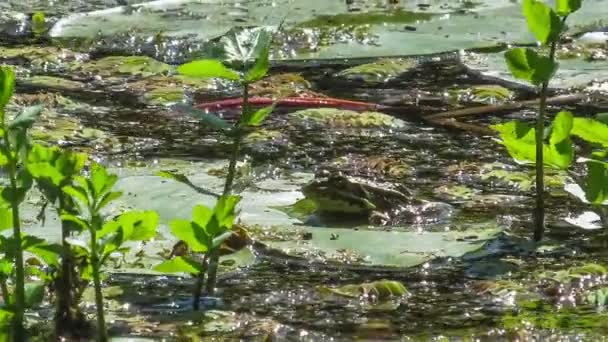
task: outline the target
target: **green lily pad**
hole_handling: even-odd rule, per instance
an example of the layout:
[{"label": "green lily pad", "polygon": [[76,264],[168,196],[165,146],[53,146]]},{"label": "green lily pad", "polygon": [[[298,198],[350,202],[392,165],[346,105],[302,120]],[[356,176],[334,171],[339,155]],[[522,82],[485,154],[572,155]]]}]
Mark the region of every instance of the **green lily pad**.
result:
[{"label": "green lily pad", "polygon": [[336,288],[326,287],[322,288],[337,295],[354,298],[364,297],[370,299],[382,301],[388,299],[396,297],[404,297],[408,292],[405,286],[400,281],[386,280],[379,280],[371,283],[355,284],[344,285]]},{"label": "green lily pad", "polygon": [[76,69],[80,71],[106,77],[109,76],[130,75],[134,76],[138,75],[144,77],[154,75],[167,73],[172,69],[169,65],[146,56],[109,56],[101,59],[90,61],[79,66]]},{"label": "green lily pad", "polygon": [[414,68],[418,63],[412,59],[381,59],[373,63],[365,64],[346,69],[338,73],[337,76],[350,80],[361,80],[367,83],[379,83],[388,81]]}]

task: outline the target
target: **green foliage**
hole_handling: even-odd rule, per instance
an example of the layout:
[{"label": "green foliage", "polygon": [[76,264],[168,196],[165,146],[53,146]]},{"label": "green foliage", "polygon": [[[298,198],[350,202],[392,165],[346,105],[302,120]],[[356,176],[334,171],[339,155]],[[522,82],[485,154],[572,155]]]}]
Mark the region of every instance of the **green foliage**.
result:
[{"label": "green foliage", "polygon": [[558,15],[547,5],[543,2],[535,0],[523,0],[523,13],[527,20],[529,30],[533,32],[538,41],[545,45],[557,40],[562,29],[562,24]]},{"label": "green foliage", "polygon": [[580,8],[582,4],[582,0],[557,0],[556,3],[556,11],[558,15],[564,17],[576,11]]},{"label": "green foliage", "polygon": [[506,61],[513,76],[519,79],[525,80],[535,85],[539,85],[550,80],[557,69],[558,64],[549,58],[544,56],[540,56],[536,51],[529,48],[515,48],[506,52],[505,55]]},{"label": "green foliage", "polygon": [[[551,132],[548,143],[544,144],[543,148],[545,156],[544,161],[545,165],[561,169],[566,169],[571,165],[573,158],[573,150],[572,143],[569,137],[573,122],[572,114],[568,112],[562,111],[556,117],[553,123]],[[536,152],[535,129],[525,123],[518,121],[513,121],[502,124],[490,126],[494,129],[499,132],[502,139],[501,143],[506,147],[510,155],[516,160],[530,163],[534,163],[536,159]]]},{"label": "green foliage", "polygon": [[218,78],[236,81],[240,81],[241,77],[239,73],[225,66],[219,60],[202,59],[181,65],[178,69],[178,72],[186,76],[198,78]]},{"label": "green foliage", "polygon": [[369,299],[380,300],[380,301],[392,298],[405,296],[408,292],[405,286],[401,282],[389,280],[380,280],[369,283],[346,285],[335,288],[328,288],[329,291],[335,294],[347,297],[357,298],[362,296]]},{"label": "green foliage", "polygon": [[[593,204],[600,205],[605,204],[608,200],[608,159],[606,159],[606,152],[596,153],[593,155],[598,158],[598,159],[588,159],[586,160],[588,174],[586,179],[584,187],[586,200]],[[600,157],[605,159],[603,160],[599,160]]]},{"label": "green foliage", "polygon": [[250,83],[257,81],[261,79],[266,75],[270,68],[269,56],[271,41],[271,37],[268,32],[263,30],[259,35],[256,44],[257,57],[255,62],[252,68],[248,70],[244,77],[245,81]]},{"label": "green foliage", "polygon": [[[208,253],[217,249],[223,242],[223,241],[231,236],[231,231],[236,215],[236,207],[241,198],[238,196],[221,196],[213,209],[207,207],[202,205],[198,205],[193,208],[191,221],[185,220],[175,220],[171,222],[171,230],[174,235],[182,241],[186,243],[191,250],[196,253]],[[189,272],[187,273],[197,274],[206,268],[204,265],[199,264],[195,266],[196,262],[186,257],[182,257],[176,261],[177,257],[157,265],[154,269],[160,272],[177,273]]]},{"label": "green foliage", "polygon": [[0,121],[4,122],[4,109],[6,105],[9,101],[13,93],[15,80],[15,76],[14,72],[11,68],[5,67],[0,67]]},{"label": "green foliage", "polygon": [[608,124],[603,123],[599,121],[588,118],[578,118],[574,118],[571,134],[587,141],[593,143],[601,145],[605,148],[608,148]]}]

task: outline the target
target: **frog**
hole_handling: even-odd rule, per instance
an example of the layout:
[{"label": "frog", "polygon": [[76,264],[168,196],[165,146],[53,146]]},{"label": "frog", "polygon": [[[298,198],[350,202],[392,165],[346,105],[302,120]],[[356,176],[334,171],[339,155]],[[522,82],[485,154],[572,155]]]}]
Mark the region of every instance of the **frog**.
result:
[{"label": "frog", "polygon": [[302,192],[305,197],[315,203],[319,217],[330,217],[335,218],[340,217],[354,219],[366,219],[368,224],[385,226],[403,223],[415,223],[427,218],[442,219],[451,214],[451,207],[447,204],[427,201],[416,198],[413,192],[402,184],[346,175],[341,172],[325,172],[307,184],[303,186]]}]

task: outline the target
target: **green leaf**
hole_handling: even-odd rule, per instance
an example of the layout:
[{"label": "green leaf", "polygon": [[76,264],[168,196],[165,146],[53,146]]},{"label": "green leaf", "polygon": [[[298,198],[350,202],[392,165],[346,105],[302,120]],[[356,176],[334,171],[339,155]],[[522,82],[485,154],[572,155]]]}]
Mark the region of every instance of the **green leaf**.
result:
[{"label": "green leaf", "polygon": [[213,211],[207,207],[203,205],[197,205],[193,208],[192,213],[192,215],[193,221],[201,227],[205,227],[206,226],[213,215]]},{"label": "green leaf", "polygon": [[203,271],[203,267],[198,263],[190,258],[182,257],[178,256],[170,260],[165,261],[158,265],[154,266],[154,270],[159,272],[168,273],[183,273],[192,274],[196,275]]},{"label": "green leaf", "polygon": [[152,239],[156,234],[156,230],[159,221],[159,217],[157,213],[153,211],[131,211],[122,214],[113,220],[106,223],[98,233],[98,236],[101,237],[118,231],[122,231],[122,241],[142,241]]},{"label": "green leaf", "polygon": [[100,200],[103,195],[111,189],[118,180],[117,176],[109,173],[105,167],[97,163],[93,163],[91,169],[90,177],[87,181],[89,187],[92,191],[92,195],[95,199]]},{"label": "green leaf", "polygon": [[61,246],[56,244],[50,244],[44,240],[30,235],[24,237],[23,246],[22,248],[33,254],[49,265],[55,266],[59,265],[59,256],[61,252]]},{"label": "green leaf", "polygon": [[4,206],[1,202],[0,204],[0,231],[13,228],[12,215],[12,211],[9,206]]},{"label": "green leaf", "polygon": [[9,125],[9,130],[20,129],[29,129],[33,124],[42,111],[44,107],[40,105],[33,106],[27,107],[15,117]]},{"label": "green leaf", "polygon": [[208,237],[202,227],[201,227],[194,223],[187,220],[173,220],[170,224],[171,231],[175,237],[185,242],[194,252],[203,253],[207,252],[209,248],[208,243]]},{"label": "green leaf", "polygon": [[236,217],[236,207],[242,197],[234,195],[228,196],[222,196],[218,201],[215,206],[214,211],[214,216],[217,222],[217,226],[214,230],[208,227],[207,231],[209,235],[213,237],[224,232],[226,229],[231,229],[233,224]]},{"label": "green leaf", "polygon": [[528,48],[515,48],[505,52],[505,59],[512,74],[515,78],[526,80],[535,85],[539,85],[550,80],[557,69],[558,64],[547,57],[538,55],[536,51]]},{"label": "green leaf", "polygon": [[257,81],[263,78],[267,73],[270,68],[269,55],[270,48],[271,42],[271,35],[265,30],[260,32],[257,43],[256,48],[257,52],[258,52],[255,64],[253,66],[245,75],[245,80],[250,83]]},{"label": "green leaf", "polygon": [[246,120],[243,124],[250,126],[259,126],[265,119],[273,110],[274,110],[275,106],[273,103],[273,105],[260,109],[252,114],[246,118]]},{"label": "green leaf", "polygon": [[0,67],[0,116],[1,114],[0,121],[3,122],[4,116],[3,118],[4,109],[6,105],[9,101],[12,96],[14,88],[15,80],[15,75],[13,69],[9,67]]},{"label": "green leaf", "polygon": [[527,21],[529,30],[534,34],[538,41],[545,45],[553,41],[557,40],[562,29],[562,24],[558,15],[547,5],[543,2],[535,0],[523,0],[523,13]]},{"label": "green leaf", "polygon": [[75,186],[66,186],[62,188],[63,192],[68,195],[72,197],[75,200],[81,203],[85,206],[89,206],[90,205],[89,200],[89,198],[86,191],[83,187],[74,185]]},{"label": "green leaf", "polygon": [[597,160],[588,160],[587,163],[588,172],[584,188],[587,201],[597,205],[601,205],[608,201],[608,163]]},{"label": "green leaf", "polygon": [[200,120],[200,122],[214,129],[223,130],[230,129],[231,125],[227,122],[216,115],[184,105],[175,105],[174,107],[179,111],[187,114]]},{"label": "green leaf", "polygon": [[[509,153],[516,161],[534,164],[536,159],[535,129],[525,123],[517,121],[513,121],[491,126],[491,128],[499,132],[503,144]],[[573,159],[573,151],[572,144],[567,133],[572,126],[572,115],[567,112],[560,112],[554,122],[549,144],[543,144],[544,160],[544,164],[553,168],[566,169],[571,163]]]},{"label": "green leaf", "polygon": [[220,78],[229,80],[238,81],[241,79],[240,75],[235,71],[225,66],[224,64],[217,60],[206,59],[202,59],[181,65],[177,68],[178,72],[186,76],[200,78]]},{"label": "green leaf", "polygon": [[123,193],[119,191],[115,192],[108,192],[103,195],[97,206],[98,211],[102,209],[114,200],[115,200],[121,197]]},{"label": "green leaf", "polygon": [[603,147],[608,148],[608,124],[603,123],[589,118],[584,118],[576,117],[573,121],[573,125],[572,129],[571,134],[574,135],[591,143],[601,144]]},{"label": "green leaf", "polygon": [[25,283],[25,304],[26,308],[32,308],[37,305],[41,303],[44,298],[45,288],[45,284],[42,282],[34,282],[30,283]]},{"label": "green leaf", "polygon": [[231,237],[234,233],[231,231],[227,231],[212,239],[212,249],[216,249],[218,247],[226,240]]},{"label": "green leaf", "polygon": [[556,3],[556,11],[558,15],[563,17],[575,12],[580,8],[582,4],[582,0],[557,0]]}]

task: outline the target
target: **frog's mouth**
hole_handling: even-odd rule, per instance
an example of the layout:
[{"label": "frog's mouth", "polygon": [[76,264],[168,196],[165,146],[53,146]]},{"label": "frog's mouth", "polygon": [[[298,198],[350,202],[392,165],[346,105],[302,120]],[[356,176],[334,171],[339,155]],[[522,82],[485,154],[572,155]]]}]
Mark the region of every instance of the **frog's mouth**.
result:
[{"label": "frog's mouth", "polygon": [[315,202],[317,208],[317,212],[321,213],[340,214],[366,214],[376,209],[375,205],[367,199],[346,191],[326,186],[318,186],[313,189],[309,187],[306,187],[302,190],[305,197]]}]

